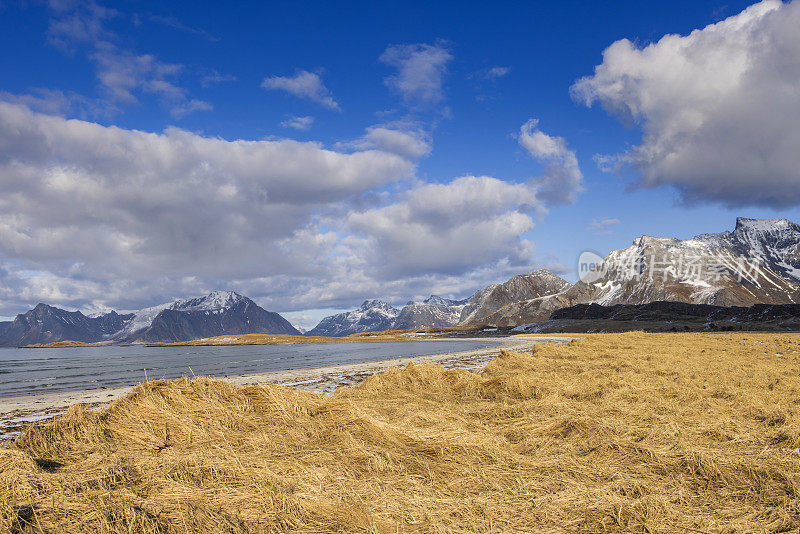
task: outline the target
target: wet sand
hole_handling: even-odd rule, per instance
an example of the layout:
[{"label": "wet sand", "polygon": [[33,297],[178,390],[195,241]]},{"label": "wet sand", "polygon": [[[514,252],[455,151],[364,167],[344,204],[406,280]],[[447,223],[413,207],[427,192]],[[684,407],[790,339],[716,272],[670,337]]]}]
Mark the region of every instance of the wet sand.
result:
[{"label": "wet sand", "polygon": [[[238,385],[276,384],[303,389],[325,395],[331,394],[337,387],[357,385],[372,374],[393,368],[403,367],[409,363],[438,363],[449,369],[461,369],[476,370],[481,368],[502,350],[524,351],[539,343],[562,343],[570,341],[570,337],[536,336],[517,336],[499,339],[497,346],[483,349],[342,365],[275,371],[265,373],[236,376],[215,377]],[[25,425],[56,415],[71,405],[80,403],[95,407],[100,407],[129,393],[135,386],[0,398],[0,439],[7,439],[17,434]],[[433,344],[438,340],[430,340]]]}]

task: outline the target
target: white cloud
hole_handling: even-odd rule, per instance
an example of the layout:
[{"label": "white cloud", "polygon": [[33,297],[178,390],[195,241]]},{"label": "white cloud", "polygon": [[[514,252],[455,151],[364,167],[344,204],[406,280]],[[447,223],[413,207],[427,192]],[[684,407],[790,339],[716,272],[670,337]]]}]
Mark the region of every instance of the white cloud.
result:
[{"label": "white cloud", "polygon": [[611,228],[620,224],[622,222],[617,218],[610,218],[602,217],[600,218],[593,218],[592,221],[587,228],[587,230],[597,235],[607,235],[611,234]]},{"label": "white cloud", "polygon": [[209,41],[219,41],[220,39],[209,32],[201,28],[189,26],[185,24],[175,17],[171,16],[164,16],[150,13],[147,17],[152,21],[185,33],[199,37]]},{"label": "white cloud", "polygon": [[412,105],[432,105],[440,103],[444,99],[443,88],[443,79],[446,72],[447,65],[452,59],[452,55],[443,44],[432,45],[426,44],[390,45],[380,57],[380,61],[397,68],[397,73],[385,79],[386,85],[401,95],[406,103]]},{"label": "white cloud", "polygon": [[418,127],[402,122],[399,122],[369,127],[364,136],[354,141],[340,144],[341,146],[354,148],[358,150],[378,149],[408,158],[415,159],[428,155],[431,151],[432,140],[430,134]]},{"label": "white cloud", "polygon": [[484,76],[488,79],[497,79],[506,76],[511,71],[510,67],[496,66],[489,69],[484,72]]},{"label": "white cloud", "polygon": [[759,205],[776,207],[800,205],[800,128],[800,98],[797,91],[800,82],[800,2],[783,3],[778,0],[765,0],[730,18],[683,36],[670,34],[644,47],[638,47],[626,39],[615,42],[604,51],[602,64],[597,66],[593,75],[578,80],[572,88],[573,97],[587,105],[598,102],[609,112],[626,121],[641,125],[643,132],[642,144],[616,157],[618,165],[632,167],[637,173],[637,184],[644,187],[673,186],[685,201],[712,201],[732,206]]},{"label": "white cloud", "polygon": [[170,112],[171,116],[177,119],[179,119],[187,115],[196,111],[209,111],[213,109],[213,106],[207,102],[195,99],[181,101],[173,106]]},{"label": "white cloud", "polygon": [[84,43],[92,43],[113,38],[114,34],[105,27],[105,22],[119,16],[119,12],[113,9],[102,6],[93,1],[79,2],[52,0],[47,3],[53,16],[49,19],[48,30],[48,38],[51,43],[60,48],[71,53],[75,51],[77,45]]},{"label": "white cloud", "polygon": [[530,263],[534,244],[519,236],[533,228],[534,222],[530,214],[540,209],[535,187],[528,184],[513,184],[490,177],[464,176],[446,184],[420,184],[401,195],[398,200],[384,207],[351,212],[346,219],[346,226],[364,239],[354,241],[353,248],[370,260],[372,268],[385,272],[388,278],[397,278],[422,272],[451,274],[464,272],[476,267],[504,259],[518,265]]},{"label": "white cloud", "polygon": [[315,120],[313,116],[293,116],[281,122],[281,126],[305,131],[310,129],[313,124],[314,120]]},{"label": "white cloud", "polygon": [[423,133],[416,139],[412,123],[395,123],[373,128],[346,152],[291,140],[223,140],[172,128],[156,134],[35,113],[24,106],[0,102],[0,251],[0,315],[13,315],[40,301],[75,309],[132,309],[220,288],[230,288],[252,297],[267,308],[282,311],[348,307],[369,296],[384,295],[400,304],[411,295],[433,292],[460,297],[485,284],[535,267],[532,242],[523,236],[546,210],[539,182],[511,183],[490,177],[465,176],[442,184],[414,182],[414,161],[429,149]]},{"label": "white cloud", "polygon": [[577,194],[583,191],[583,176],[579,166],[575,152],[567,148],[565,138],[549,136],[537,128],[539,120],[530,119],[520,128],[519,143],[534,158],[547,164],[544,175],[538,182],[538,194],[541,199],[550,204],[571,203],[575,201]]},{"label": "white cloud", "polygon": [[319,144],[290,141],[226,141],[171,128],[160,134],[111,127],[36,113],[22,106],[0,102],[0,219],[0,262],[13,272],[34,269],[50,274],[37,278],[42,296],[61,295],[67,298],[81,292],[63,289],[80,287],[85,295],[119,295],[109,287],[157,286],[171,279],[176,287],[214,287],[213,280],[248,280],[304,271],[302,254],[287,254],[279,244],[292,236],[318,213],[370,190],[411,176],[414,164],[400,156],[375,149],[347,154],[324,149]]},{"label": "white cloud", "polygon": [[294,76],[274,76],[263,79],[261,86],[268,90],[281,90],[300,98],[308,99],[318,103],[330,109],[336,110],[340,110],[340,106],[333,98],[329,90],[322,82],[321,78],[318,74],[304,70],[298,71]]},{"label": "white cloud", "polygon": [[105,107],[102,102],[87,98],[74,92],[42,88],[31,88],[28,93],[16,94],[0,90],[0,101],[8,102],[23,105],[27,107],[44,113],[62,115],[70,115],[85,118],[89,116],[104,115]]},{"label": "white cloud", "polygon": [[139,54],[121,47],[114,43],[120,39],[105,26],[107,21],[120,15],[116,10],[103,7],[92,1],[86,2],[51,1],[49,5],[51,16],[48,31],[49,40],[55,45],[71,54],[80,49],[86,50],[87,57],[94,63],[97,78],[106,100],[104,114],[115,111],[118,105],[130,105],[139,103],[138,94],[154,94],[177,120],[190,112],[213,109],[210,103],[188,97],[186,90],[176,81],[184,66],[179,64],[165,63],[152,54]]}]

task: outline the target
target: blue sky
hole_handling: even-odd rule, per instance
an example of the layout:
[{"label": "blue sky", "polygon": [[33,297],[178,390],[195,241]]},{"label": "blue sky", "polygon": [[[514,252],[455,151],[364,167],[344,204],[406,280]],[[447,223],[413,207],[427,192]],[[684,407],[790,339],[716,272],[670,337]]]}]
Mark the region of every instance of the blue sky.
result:
[{"label": "blue sky", "polygon": [[[760,109],[753,100],[796,81],[792,69],[757,73],[753,69],[713,68],[741,58],[776,57],[796,65],[800,58],[780,21],[796,18],[797,5],[765,2],[742,14],[749,2],[500,2],[488,4],[373,3],[266,3],[254,6],[211,3],[127,2],[112,4],[59,2],[0,2],[0,46],[11,52],[0,56],[0,99],[9,105],[0,146],[0,181],[17,201],[0,207],[9,224],[0,233],[0,316],[13,316],[40,300],[85,311],[135,308],[210,289],[236,289],[307,327],[327,311],[348,308],[367,298],[384,297],[397,304],[435,292],[463,298],[483,284],[546,265],[573,281],[576,256],[586,248],[603,253],[626,246],[640,234],[681,237],[732,229],[736,216],[800,219],[790,151],[727,135],[731,131],[751,132],[760,139],[782,136],[792,125],[767,117],[727,112],[721,101],[738,109]],[[265,142],[259,161],[231,161],[229,145],[211,147],[212,140]],[[444,235],[410,243],[382,225],[410,216],[405,232]],[[755,34],[775,35],[776,47],[754,41],[741,49],[736,16]],[[787,120],[796,112],[797,94],[770,101]],[[182,202],[203,186],[221,202]],[[136,130],[169,136],[162,147],[129,133]],[[611,173],[598,157],[631,154]],[[617,56],[603,58],[605,49],[625,38],[632,43]],[[305,162],[332,152],[340,160],[305,169]],[[679,55],[692,81],[669,73]],[[491,240],[482,250],[470,248],[469,225],[476,226],[475,241]],[[736,161],[750,151],[773,163]],[[532,144],[525,145],[522,127],[532,118]],[[464,198],[448,206],[433,201],[437,195]],[[672,136],[675,128],[694,140],[690,146]],[[700,115],[704,125],[731,122],[713,131],[692,121]],[[491,177],[492,182],[454,181],[460,177]],[[52,246],[50,238],[90,244]],[[676,127],[672,118],[687,110],[691,116]],[[709,159],[697,139],[712,139]],[[557,175],[548,187],[541,185],[550,168]],[[680,35],[677,50],[662,37]],[[172,172],[160,172],[168,150]],[[18,124],[35,125],[27,135],[19,134]],[[574,84],[583,77],[592,77],[580,92]],[[342,178],[316,187],[337,171]],[[699,59],[717,49],[723,58]],[[634,79],[621,93],[619,82]]]}]

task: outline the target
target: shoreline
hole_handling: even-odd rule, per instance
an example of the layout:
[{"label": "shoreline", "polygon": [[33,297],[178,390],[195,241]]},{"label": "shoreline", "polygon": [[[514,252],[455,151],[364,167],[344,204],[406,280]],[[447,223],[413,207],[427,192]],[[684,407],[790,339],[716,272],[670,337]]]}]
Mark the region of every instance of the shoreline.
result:
[{"label": "shoreline", "polygon": [[[284,370],[244,375],[238,375],[215,378],[239,385],[275,384],[302,389],[329,396],[337,387],[358,385],[370,375],[393,368],[403,367],[409,363],[438,363],[449,369],[479,369],[503,350],[528,350],[536,344],[547,343],[567,343],[573,337],[539,336],[518,336],[498,338],[498,345],[489,348],[411,357],[405,357],[376,361]],[[122,387],[72,391],[0,398],[0,440],[6,439],[28,424],[55,416],[73,404],[85,404],[95,408],[102,407],[132,391],[136,385]],[[429,339],[434,343],[438,339]]]}]

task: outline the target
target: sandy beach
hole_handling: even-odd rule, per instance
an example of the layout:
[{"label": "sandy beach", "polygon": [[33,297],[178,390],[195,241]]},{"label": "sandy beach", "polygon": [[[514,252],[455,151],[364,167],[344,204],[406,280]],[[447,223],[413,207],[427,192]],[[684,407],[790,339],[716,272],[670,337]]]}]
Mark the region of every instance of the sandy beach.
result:
[{"label": "sandy beach", "polygon": [[[481,368],[502,350],[524,351],[539,343],[562,343],[570,341],[570,337],[536,336],[517,336],[499,339],[496,346],[485,349],[445,353],[423,356],[311,368],[294,369],[255,374],[220,377],[216,378],[240,385],[277,384],[302,389],[329,396],[337,387],[357,385],[372,374],[392,368],[402,367],[410,363],[437,363],[448,369],[463,369],[476,370]],[[71,405],[80,403],[96,407],[100,407],[129,393],[136,385],[124,387],[95,389],[0,398],[0,440],[14,437],[26,425],[53,417]],[[431,339],[430,343],[437,343],[437,339]]]}]

